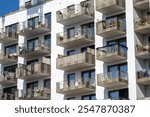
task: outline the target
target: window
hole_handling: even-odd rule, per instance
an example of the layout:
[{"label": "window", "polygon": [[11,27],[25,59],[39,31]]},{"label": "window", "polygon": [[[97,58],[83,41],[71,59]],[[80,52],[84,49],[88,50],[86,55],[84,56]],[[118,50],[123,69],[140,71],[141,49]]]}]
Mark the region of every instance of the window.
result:
[{"label": "window", "polygon": [[82,82],[88,82],[90,78],[91,79],[95,79],[95,70],[92,70],[88,71],[84,71],[80,74],[82,74]]},{"label": "window", "polygon": [[88,95],[82,96],[82,100],[96,100],[96,98],[95,94],[91,94],[93,95]]},{"label": "window", "polygon": [[13,44],[15,45],[7,46],[5,48],[5,55],[9,55],[17,53],[17,44]]},{"label": "window", "polygon": [[33,65],[37,63],[38,63],[38,59],[33,60],[27,61],[27,65]]},{"label": "window", "polygon": [[17,92],[17,87],[15,86],[13,87],[5,88],[3,89],[3,93],[8,93],[16,95],[15,94],[16,90]]},{"label": "window", "polygon": [[70,50],[68,51],[67,52],[67,56],[75,55],[75,50]]},{"label": "window", "polygon": [[46,79],[45,81],[44,79],[44,88],[46,88],[50,89],[50,79]]},{"label": "window", "polygon": [[30,91],[36,90],[38,87],[38,82],[36,81],[37,82],[27,83],[27,92]]},{"label": "window", "polygon": [[67,98],[67,100],[75,100],[77,98],[75,97],[70,97],[72,98]]},{"label": "window", "polygon": [[47,13],[46,15],[45,13],[45,25],[48,26],[49,29],[51,29],[51,13]]},{"label": "window", "polygon": [[91,23],[81,25],[81,35],[84,35],[90,38],[90,37],[94,37],[94,32],[95,34],[94,29],[94,23],[93,22]]},{"label": "window", "polygon": [[13,66],[4,67],[4,71],[11,72],[15,73],[16,71],[17,65],[11,65]]},{"label": "window", "polygon": [[39,17],[33,17],[35,18],[28,19],[28,28],[35,29],[39,24]]},{"label": "window", "polygon": [[128,69],[127,68],[127,64],[125,63],[123,64],[116,65],[110,66],[108,66],[108,74],[110,78],[115,79],[119,77],[122,79],[127,79],[127,73]]},{"label": "window", "polygon": [[51,35],[45,35],[44,42],[44,44],[45,46],[50,48],[51,46]]},{"label": "window", "polygon": [[67,31],[67,37],[68,39],[76,37],[75,36],[75,27],[71,27],[73,28],[68,28]]},{"label": "window", "polygon": [[34,51],[36,47],[37,47],[39,42],[38,38],[34,38],[36,39],[28,40],[27,43],[27,48],[28,52]]},{"label": "window", "polygon": [[18,23],[14,24],[11,25],[7,26],[6,27],[6,34],[11,37],[14,36],[17,38],[18,34],[17,36],[18,27]]},{"label": "window", "polygon": [[68,83],[68,87],[71,87],[75,85],[75,73],[71,74],[68,74],[67,79]]},{"label": "window", "polygon": [[111,91],[107,92],[109,93],[109,98],[115,100],[119,100],[117,99],[121,100],[124,99],[128,99],[128,89],[123,89],[119,90]]},{"label": "window", "polygon": [[82,53],[87,52],[87,48],[95,49],[95,45],[90,45],[92,46],[89,46],[81,48],[81,51]]}]

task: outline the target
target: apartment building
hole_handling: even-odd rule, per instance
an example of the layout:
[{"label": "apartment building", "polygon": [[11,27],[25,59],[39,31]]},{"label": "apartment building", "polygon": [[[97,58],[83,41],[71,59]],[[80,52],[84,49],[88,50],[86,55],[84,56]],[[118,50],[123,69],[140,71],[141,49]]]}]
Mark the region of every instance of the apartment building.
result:
[{"label": "apartment building", "polygon": [[113,100],[134,100],[149,99],[150,95],[150,88],[149,84],[150,72],[149,73],[150,65],[150,50],[149,19],[150,11],[149,0],[20,0],[20,8],[19,10],[6,15],[0,18],[0,39],[1,47],[0,62],[1,66],[0,83],[0,99],[5,100],[12,100],[16,99],[25,100],[82,100],[102,100],[106,99]]}]

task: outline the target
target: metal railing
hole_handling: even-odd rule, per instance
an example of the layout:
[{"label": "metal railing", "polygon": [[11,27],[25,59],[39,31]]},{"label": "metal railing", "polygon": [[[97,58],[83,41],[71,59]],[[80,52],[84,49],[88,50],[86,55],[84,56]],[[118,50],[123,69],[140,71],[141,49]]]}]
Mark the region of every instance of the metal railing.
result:
[{"label": "metal railing", "polygon": [[82,78],[76,78],[78,79],[68,81],[66,80],[67,81],[57,82],[57,90],[63,90],[61,89],[66,90],[71,89],[78,88],[79,85],[79,87],[85,85],[86,85],[87,88],[90,87],[94,86],[93,87],[95,86],[95,79],[91,78],[85,80],[87,81],[82,81]]},{"label": "metal railing", "polygon": [[43,40],[36,40],[33,45],[33,43],[29,44],[31,43],[23,43],[18,45],[18,54],[23,54],[32,52],[37,50],[50,51],[51,48],[49,43]]},{"label": "metal railing", "polygon": [[102,47],[97,48],[97,52],[98,56],[99,56],[103,57],[112,55],[117,54],[123,56],[125,56],[126,58],[127,54],[127,47],[119,44],[112,44],[114,45],[109,45]]},{"label": "metal railing", "polygon": [[88,15],[92,17],[94,16],[94,9],[92,5],[86,2],[81,2],[80,4],[69,6],[68,7],[61,10],[57,11],[57,21],[59,21],[63,20],[77,16],[84,14]]},{"label": "metal railing", "polygon": [[18,78],[19,77],[23,77],[31,75],[34,75],[40,73],[50,74],[51,72],[50,68],[51,68],[49,64],[41,63],[34,63],[36,64],[26,65],[20,65],[19,68],[16,69],[16,75],[17,73],[16,77]]},{"label": "metal railing", "polygon": [[97,0],[96,3],[97,3],[96,8],[98,10],[112,5],[117,5],[121,7],[125,7],[125,0]]},{"label": "metal railing", "polygon": [[36,29],[36,28],[40,28],[41,27],[42,28],[51,29],[51,24],[49,24],[49,19],[48,19],[44,17],[40,17],[37,19],[34,20],[36,21],[29,23],[29,21],[28,20],[24,21],[19,24],[19,30],[22,31],[27,30],[31,30],[29,31]]},{"label": "metal railing", "polygon": [[1,29],[0,30],[0,39],[3,39],[9,37],[7,38],[12,38],[17,40],[18,38],[18,32],[9,31],[5,31],[7,30],[3,28]]},{"label": "metal railing", "polygon": [[113,71],[115,72],[111,72],[98,74],[98,80],[97,78],[98,82],[112,81],[120,79],[128,81],[126,80],[128,80],[128,76],[127,72],[119,71]]},{"label": "metal railing", "polygon": [[87,39],[92,40],[94,40],[94,28],[86,28],[82,29],[76,29],[74,35],[70,35],[66,32],[62,32],[57,34],[57,43],[66,43],[72,40],[78,39],[84,37]]}]

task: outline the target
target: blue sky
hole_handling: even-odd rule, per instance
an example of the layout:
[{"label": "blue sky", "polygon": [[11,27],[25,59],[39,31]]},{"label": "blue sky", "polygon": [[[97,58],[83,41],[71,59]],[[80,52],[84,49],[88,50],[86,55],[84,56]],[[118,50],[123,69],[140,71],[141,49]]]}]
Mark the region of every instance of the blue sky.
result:
[{"label": "blue sky", "polygon": [[17,10],[19,7],[19,0],[0,0],[0,16],[2,16],[10,12]]}]

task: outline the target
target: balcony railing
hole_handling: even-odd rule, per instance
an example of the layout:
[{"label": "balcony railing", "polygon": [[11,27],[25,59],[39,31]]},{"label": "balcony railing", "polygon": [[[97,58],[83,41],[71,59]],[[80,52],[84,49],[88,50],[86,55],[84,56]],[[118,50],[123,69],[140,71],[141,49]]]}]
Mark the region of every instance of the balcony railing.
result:
[{"label": "balcony railing", "polygon": [[20,79],[31,80],[41,78],[50,77],[51,72],[51,68],[49,64],[41,63],[34,63],[36,64],[28,65],[20,65],[19,68],[16,69],[16,77]]},{"label": "balcony railing", "polygon": [[[90,49],[86,52],[77,54],[69,56],[60,56],[60,54],[58,59],[57,57],[57,69],[60,69],[66,71],[71,71],[79,69],[87,68],[92,67],[94,67],[95,63],[95,57],[94,50]],[[93,52],[90,52],[91,51]]]},{"label": "balcony railing", "polygon": [[6,44],[14,42],[17,42],[18,40],[18,32],[11,32],[4,30],[6,29],[1,29],[0,32],[0,43]]},{"label": "balcony railing", "polygon": [[59,33],[57,35],[57,45],[67,48],[74,47],[87,44],[94,42],[94,29],[90,28],[92,29],[88,28],[84,28],[86,29],[79,29],[75,30],[75,34],[73,35],[68,35],[67,32]]},{"label": "balcony railing", "polygon": [[0,73],[0,84],[2,85],[6,85],[15,84],[17,81],[16,77],[16,73],[12,72],[5,71],[2,73]]},{"label": "balcony railing", "polygon": [[[16,63],[18,59],[18,56],[16,52],[15,52],[11,54],[4,54],[1,52],[3,54],[0,54],[0,62],[1,64],[5,64]],[[0,51],[2,51],[1,49]]]},{"label": "balcony railing", "polygon": [[143,85],[150,85],[150,70],[143,69],[142,71],[138,71],[137,74],[137,83]]},{"label": "balcony railing", "polygon": [[41,17],[41,18],[38,19],[40,20],[33,22],[29,23],[28,20],[21,23],[20,24],[19,34],[22,36],[25,36],[27,38],[35,36],[42,34],[47,33],[51,31],[51,23],[50,25],[48,19],[49,21],[49,19]]},{"label": "balcony railing", "polygon": [[20,9],[25,8],[30,8],[35,6],[40,5],[46,2],[51,1],[53,0],[23,0],[23,4],[24,3],[21,7],[20,5]]},{"label": "balcony railing", "polygon": [[65,25],[77,24],[77,23],[85,21],[91,19],[93,19],[94,15],[94,7],[90,4],[88,2],[84,1],[77,5],[68,6],[67,8],[57,11],[57,22]]},{"label": "balcony railing", "polygon": [[0,93],[0,100],[15,100],[15,94],[6,93],[2,93],[1,95]]},{"label": "balcony railing", "polygon": [[50,44],[44,41],[37,40],[34,44],[26,43],[20,44],[18,47],[18,54],[19,56],[24,58],[27,59],[28,59],[41,56],[48,54],[50,54],[51,50]]},{"label": "balcony railing", "polygon": [[133,0],[134,2],[134,6],[136,9],[143,10],[149,9],[149,0]]},{"label": "balcony railing", "polygon": [[143,35],[145,34],[149,34],[150,26],[150,16],[145,16],[147,17],[139,18],[135,19],[135,32],[136,32]]},{"label": "balcony railing", "polygon": [[144,46],[140,44],[137,44],[136,47],[136,57],[143,59],[149,59],[150,57],[150,46],[148,45],[149,46]]},{"label": "balcony railing", "polygon": [[120,60],[124,60],[127,59],[127,47],[122,45],[114,44],[115,45],[110,45],[98,48],[97,49],[97,59],[102,61],[105,62],[111,62]]},{"label": "balcony railing", "polygon": [[110,38],[119,36],[124,35],[125,35],[126,31],[126,22],[125,21],[120,19],[120,20],[117,18],[112,19],[111,21],[107,20],[102,20],[104,21],[97,22],[97,35],[101,36],[105,38]]},{"label": "balcony railing", "polygon": [[57,81],[56,86],[57,90],[56,88],[57,93],[68,95],[71,95],[81,93],[79,94],[83,93],[96,91],[95,90],[95,79],[87,79],[87,81],[82,81],[82,78],[78,78],[75,80],[68,81],[58,82]]},{"label": "balcony railing", "polygon": [[105,14],[110,14],[121,11],[125,10],[125,0],[96,0],[96,10],[101,12]]},{"label": "balcony railing", "polygon": [[98,74],[97,83],[100,87],[101,86],[108,88],[115,88],[120,87],[118,88],[125,87],[128,85],[128,74],[126,72],[118,71],[113,71],[115,72],[110,72],[106,73]]},{"label": "balcony railing", "polygon": [[51,90],[47,88],[36,88],[38,89],[35,88],[34,90],[30,89],[28,89],[26,94],[24,95],[22,99],[26,99],[33,100],[31,99],[36,100],[50,100],[51,96]]}]

